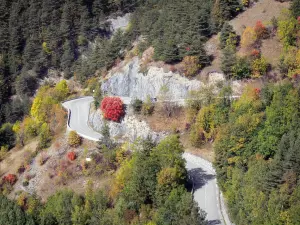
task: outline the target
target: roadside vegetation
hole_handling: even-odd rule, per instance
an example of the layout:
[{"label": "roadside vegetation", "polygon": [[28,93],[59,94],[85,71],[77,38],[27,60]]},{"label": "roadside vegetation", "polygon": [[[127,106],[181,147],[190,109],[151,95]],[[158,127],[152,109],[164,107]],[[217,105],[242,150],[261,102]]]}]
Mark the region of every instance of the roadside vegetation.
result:
[{"label": "roadside vegetation", "polygon": [[[86,185],[85,193],[80,195],[69,189],[60,191],[49,197],[46,203],[42,203],[37,196],[32,196],[23,192],[18,195],[15,202],[10,201],[5,197],[0,195],[1,206],[0,210],[3,215],[0,220],[3,224],[102,224],[113,224],[117,225],[126,224],[184,224],[197,225],[206,224],[204,211],[200,210],[185,186],[187,183],[187,173],[185,169],[185,163],[182,157],[183,149],[177,136],[170,136],[156,145],[150,140],[137,141],[135,144],[126,148],[126,145],[118,146],[114,144],[108,149],[107,145],[109,137],[106,135],[99,143],[98,149],[108,161],[108,165],[113,165],[119,168],[115,174],[113,184],[110,189],[103,190],[95,189],[92,181],[88,181]],[[72,161],[76,159],[74,155],[71,151],[67,157]],[[14,176],[7,176],[7,182],[15,182]],[[92,155],[93,160],[101,160],[101,156]],[[98,161],[94,168],[90,171],[95,171],[100,165]],[[87,163],[87,168],[92,167]],[[16,216],[7,216],[8,214]]]}]

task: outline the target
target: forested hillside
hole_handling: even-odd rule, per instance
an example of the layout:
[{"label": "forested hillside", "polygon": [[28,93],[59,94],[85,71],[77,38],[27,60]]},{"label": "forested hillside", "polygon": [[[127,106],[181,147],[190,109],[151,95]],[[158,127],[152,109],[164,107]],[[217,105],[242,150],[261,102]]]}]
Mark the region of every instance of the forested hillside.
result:
[{"label": "forested hillside", "polygon": [[[79,0],[73,1],[59,0],[55,1],[41,0],[36,1],[24,0],[15,1],[1,0],[0,7],[1,20],[0,29],[0,86],[1,90],[0,101],[1,105],[0,122],[14,122],[29,111],[29,102],[28,97],[32,96],[38,86],[38,80],[46,76],[49,69],[53,69],[64,72],[65,79],[75,75],[78,80],[82,82],[94,75],[97,69],[108,69],[113,65],[116,58],[123,58],[125,48],[131,46],[131,42],[142,34],[145,39],[140,45],[141,50],[150,45],[155,46],[155,59],[167,62],[177,62],[187,55],[199,57],[199,63],[203,66],[209,64],[209,59],[203,49],[202,44],[211,35],[219,30],[223,22],[235,16],[242,8],[238,1],[213,2],[209,0],[198,1],[194,0],[186,1],[166,1],[162,0],[142,1],[126,0],[118,1],[96,0]],[[123,14],[128,12],[133,12],[130,25],[125,32],[118,31],[110,40],[111,32],[107,18],[113,14]],[[17,97],[10,101],[10,97],[16,93]],[[82,53],[89,57],[81,57]]]},{"label": "forested hillside", "polygon": [[[32,96],[38,86],[38,80],[44,77],[47,73],[48,69],[52,68],[64,72],[66,78],[71,77],[77,67],[80,54],[87,49],[90,41],[94,41],[96,37],[100,39],[107,39],[110,35],[110,28],[106,21],[106,17],[112,13],[116,12],[123,13],[133,10],[138,4],[134,1],[109,2],[104,0],[99,1],[87,0],[70,1],[60,0],[55,1],[41,0],[36,1],[25,0],[15,1],[1,0],[0,5],[1,22],[0,27],[0,84],[1,123],[5,121],[12,122],[20,118],[28,112],[28,102],[27,98]],[[104,65],[111,65],[122,47],[113,41],[107,47],[111,50]],[[92,75],[99,66],[94,62],[92,71],[88,75]],[[13,103],[8,99],[12,94],[17,94],[19,98],[14,98]]]}]

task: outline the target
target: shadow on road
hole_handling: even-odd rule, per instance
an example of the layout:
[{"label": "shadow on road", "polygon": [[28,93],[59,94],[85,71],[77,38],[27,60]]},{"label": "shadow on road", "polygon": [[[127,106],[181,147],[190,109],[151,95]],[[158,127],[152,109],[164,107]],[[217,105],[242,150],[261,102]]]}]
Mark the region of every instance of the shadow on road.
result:
[{"label": "shadow on road", "polygon": [[190,178],[194,185],[194,190],[196,190],[202,187],[210,180],[214,179],[215,177],[215,175],[209,174],[207,172],[200,168],[196,168],[188,171],[188,174]]},{"label": "shadow on road", "polygon": [[208,221],[207,225],[221,225],[222,224],[220,220],[212,220]]}]

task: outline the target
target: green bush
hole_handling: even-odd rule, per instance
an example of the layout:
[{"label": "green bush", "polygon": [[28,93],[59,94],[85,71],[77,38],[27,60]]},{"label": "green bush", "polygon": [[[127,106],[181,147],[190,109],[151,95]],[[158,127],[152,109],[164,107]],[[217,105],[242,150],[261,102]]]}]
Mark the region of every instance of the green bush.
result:
[{"label": "green bush", "polygon": [[26,181],[23,181],[22,185],[25,187],[27,187],[29,185],[29,181],[28,180],[24,180]]},{"label": "green bush", "polygon": [[143,101],[139,99],[135,99],[132,104],[133,109],[135,113],[140,113],[142,109],[143,105]]},{"label": "green bush", "polygon": [[143,102],[142,109],[142,114],[145,115],[151,115],[153,113],[154,109],[154,105],[151,100],[150,96],[149,95],[144,103]]},{"label": "green bush", "polygon": [[49,127],[50,126],[46,123],[43,123],[40,129],[39,138],[38,148],[41,149],[43,149],[49,147],[51,143],[51,133]]},{"label": "green bush", "polygon": [[233,72],[233,77],[237,78],[238,79],[249,78],[251,75],[251,66],[249,62],[246,58],[238,58],[235,65],[232,68]]}]

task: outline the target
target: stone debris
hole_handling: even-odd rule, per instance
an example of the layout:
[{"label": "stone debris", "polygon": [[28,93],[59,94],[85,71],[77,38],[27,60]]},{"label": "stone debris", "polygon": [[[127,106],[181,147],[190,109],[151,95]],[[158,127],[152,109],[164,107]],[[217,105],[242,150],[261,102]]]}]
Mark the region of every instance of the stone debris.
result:
[{"label": "stone debris", "polygon": [[121,141],[127,140],[130,142],[134,142],[138,138],[144,139],[148,137],[151,137],[153,141],[157,142],[166,136],[168,134],[165,132],[161,132],[159,133],[152,131],[148,124],[144,121],[140,120],[130,113],[126,113],[126,114],[119,124],[112,121],[107,121],[103,118],[100,109],[92,113],[89,118],[89,125],[96,131],[100,132],[106,122],[109,127],[110,131],[110,135],[117,141],[123,142]]}]

